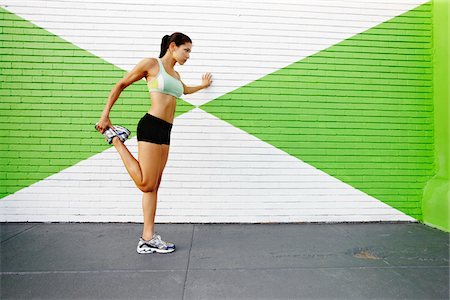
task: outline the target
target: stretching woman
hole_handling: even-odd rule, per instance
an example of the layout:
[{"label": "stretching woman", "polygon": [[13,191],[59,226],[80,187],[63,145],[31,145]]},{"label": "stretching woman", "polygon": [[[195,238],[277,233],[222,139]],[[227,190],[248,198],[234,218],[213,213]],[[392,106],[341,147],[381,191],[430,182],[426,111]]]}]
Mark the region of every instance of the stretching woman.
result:
[{"label": "stretching woman", "polygon": [[[190,94],[210,86],[212,82],[210,72],[202,75],[202,85],[190,87],[181,82],[180,75],[173,69],[176,63],[183,65],[189,58],[192,46],[191,38],[177,31],[170,36],[164,36],[161,45],[161,52],[159,58],[146,58],[142,60],[122,79],[115,85],[110,94],[103,112],[99,121],[95,126],[98,131],[102,133],[109,144],[113,144],[120,155],[129,174],[139,189],[143,192],[142,203],[144,222],[143,232],[137,247],[137,252],[141,254],[157,252],[158,253],[169,253],[175,251],[175,245],[164,241],[154,231],[154,221],[157,204],[157,195],[163,173],[168,157],[171,131],[176,105],[176,99],[183,94]],[[113,126],[109,118],[109,113],[120,94],[126,87],[142,78],[146,79],[150,93],[151,105],[149,111],[140,120],[137,127],[138,153],[137,161],[124,144],[131,132],[122,126]]]}]

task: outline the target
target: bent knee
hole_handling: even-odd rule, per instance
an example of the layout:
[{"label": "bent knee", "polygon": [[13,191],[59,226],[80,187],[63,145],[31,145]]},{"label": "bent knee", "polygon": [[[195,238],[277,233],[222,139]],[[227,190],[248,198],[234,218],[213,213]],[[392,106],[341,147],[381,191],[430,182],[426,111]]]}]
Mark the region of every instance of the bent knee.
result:
[{"label": "bent knee", "polygon": [[158,187],[156,184],[144,184],[137,187],[141,190],[141,191],[145,193],[149,193],[157,191]]}]

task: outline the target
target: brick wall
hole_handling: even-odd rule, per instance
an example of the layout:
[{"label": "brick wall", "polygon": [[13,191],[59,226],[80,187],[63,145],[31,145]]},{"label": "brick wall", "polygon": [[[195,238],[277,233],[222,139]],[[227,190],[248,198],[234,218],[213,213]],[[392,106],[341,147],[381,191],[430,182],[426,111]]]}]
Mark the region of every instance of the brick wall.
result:
[{"label": "brick wall", "polygon": [[[93,129],[113,85],[143,57],[158,56],[161,36],[176,31],[184,32],[193,39],[194,45],[190,62],[178,70],[187,85],[199,84],[202,73],[213,72],[214,84],[210,89],[178,99],[170,154],[159,196],[157,222],[280,222],[420,220],[422,190],[426,182],[434,173],[433,160],[431,4],[423,1],[372,2],[322,1],[311,3],[282,4],[269,1],[262,3],[223,1],[212,4],[206,1],[195,1],[181,9],[182,2],[171,1],[164,5],[125,4],[120,1],[105,2],[27,1],[2,1],[1,70],[2,81],[0,111],[3,127],[1,189],[2,221],[141,221],[140,194],[129,178],[118,156]],[[148,110],[149,97],[143,80],[124,90],[111,115],[113,123],[129,127],[134,133],[137,120]],[[135,138],[126,143],[135,155],[137,150]]]}]

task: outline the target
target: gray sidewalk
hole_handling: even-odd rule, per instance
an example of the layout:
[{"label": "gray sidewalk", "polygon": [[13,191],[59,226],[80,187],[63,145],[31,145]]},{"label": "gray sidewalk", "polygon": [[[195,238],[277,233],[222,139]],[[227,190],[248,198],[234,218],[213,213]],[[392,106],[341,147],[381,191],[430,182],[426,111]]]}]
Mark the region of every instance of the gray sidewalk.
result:
[{"label": "gray sidewalk", "polygon": [[156,230],[164,239],[175,243],[178,250],[171,254],[155,254],[139,255],[135,251],[142,224],[98,223],[1,223],[1,299],[25,298],[32,299],[210,299],[449,299],[449,234],[418,223],[300,224],[156,224]]}]

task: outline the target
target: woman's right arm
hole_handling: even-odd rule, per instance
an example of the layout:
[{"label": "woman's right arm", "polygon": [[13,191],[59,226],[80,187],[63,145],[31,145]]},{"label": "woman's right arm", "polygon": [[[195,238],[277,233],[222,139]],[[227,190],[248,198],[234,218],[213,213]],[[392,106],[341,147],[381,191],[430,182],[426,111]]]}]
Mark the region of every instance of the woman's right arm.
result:
[{"label": "woman's right arm", "polygon": [[116,84],[113,88],[110,93],[106,104],[96,128],[102,133],[109,127],[113,127],[109,118],[110,112],[114,104],[117,100],[124,89],[133,83],[147,76],[149,72],[157,63],[156,59],[151,58],[147,58],[142,60],[128,73],[120,80]]}]

